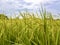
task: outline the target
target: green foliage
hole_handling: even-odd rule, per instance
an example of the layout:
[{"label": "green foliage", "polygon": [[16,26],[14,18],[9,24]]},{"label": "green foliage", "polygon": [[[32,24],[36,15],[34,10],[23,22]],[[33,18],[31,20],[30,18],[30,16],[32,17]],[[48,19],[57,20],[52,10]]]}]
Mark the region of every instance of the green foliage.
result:
[{"label": "green foliage", "polygon": [[8,19],[8,17],[3,14],[0,14],[0,19]]},{"label": "green foliage", "polygon": [[[38,14],[36,18],[36,14],[30,13],[26,12],[28,13],[20,13],[20,16],[23,17],[19,19],[19,17],[18,17],[15,19],[4,20],[0,20],[0,45],[60,45],[60,20],[57,20],[53,19],[53,18],[50,13],[49,15],[48,13],[49,17],[50,18],[47,18],[47,14],[46,13],[48,12],[44,11],[43,14],[44,18],[43,16],[43,19],[39,18],[37,18],[38,16]],[[3,18],[3,17],[2,16],[2,18]]]}]

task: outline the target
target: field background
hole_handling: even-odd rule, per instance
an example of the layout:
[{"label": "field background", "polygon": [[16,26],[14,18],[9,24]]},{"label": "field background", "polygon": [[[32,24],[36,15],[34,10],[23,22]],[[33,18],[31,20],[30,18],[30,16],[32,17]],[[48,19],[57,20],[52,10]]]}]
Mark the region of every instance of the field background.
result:
[{"label": "field background", "polygon": [[[7,19],[2,17],[1,19],[0,17],[0,45],[60,45],[60,19],[54,19],[51,13],[47,13],[46,11],[42,12],[44,13],[40,12],[40,16],[37,12],[36,14],[27,12],[25,13],[19,13],[21,14],[17,17],[15,18],[11,18]],[[20,15],[21,17],[23,18],[19,18]]]}]

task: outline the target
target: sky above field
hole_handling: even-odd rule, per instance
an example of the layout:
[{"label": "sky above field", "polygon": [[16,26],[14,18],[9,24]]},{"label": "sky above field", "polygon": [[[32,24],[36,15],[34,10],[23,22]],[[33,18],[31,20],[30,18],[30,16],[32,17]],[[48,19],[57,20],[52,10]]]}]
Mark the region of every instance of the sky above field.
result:
[{"label": "sky above field", "polygon": [[46,8],[47,11],[51,12],[57,14],[55,13],[60,13],[60,0],[0,0],[0,13],[10,14],[17,13],[20,11],[23,11],[27,9],[29,11],[34,11],[40,8],[42,4],[44,8]]}]

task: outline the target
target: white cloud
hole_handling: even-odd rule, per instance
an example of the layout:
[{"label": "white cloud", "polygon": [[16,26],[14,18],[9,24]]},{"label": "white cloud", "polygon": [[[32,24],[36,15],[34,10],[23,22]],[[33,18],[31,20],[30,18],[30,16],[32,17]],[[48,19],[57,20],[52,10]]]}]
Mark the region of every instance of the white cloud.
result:
[{"label": "white cloud", "polygon": [[54,2],[55,1],[57,0],[23,0],[27,3],[28,1],[28,3],[32,3],[32,5],[30,5],[26,6],[28,5],[24,5],[25,8],[35,9],[40,7],[41,3],[43,5],[47,3],[51,3],[50,4]]},{"label": "white cloud", "polygon": [[41,3],[52,2],[53,1],[57,1],[55,0],[25,0],[23,1],[30,2],[31,2],[35,4]]},{"label": "white cloud", "polygon": [[0,2],[4,2],[11,1],[15,1],[13,0],[0,0]]},{"label": "white cloud", "polygon": [[[50,4],[53,3],[53,1],[56,1],[56,0],[0,0],[0,9],[3,8],[7,11],[7,10],[12,10],[13,13],[13,9],[15,11],[15,10],[21,10],[21,9],[25,9],[26,8],[26,9],[37,9],[37,8],[40,8],[40,6],[42,4],[50,3]],[[28,3],[30,3],[28,4]],[[29,5],[30,4],[30,5]]]}]

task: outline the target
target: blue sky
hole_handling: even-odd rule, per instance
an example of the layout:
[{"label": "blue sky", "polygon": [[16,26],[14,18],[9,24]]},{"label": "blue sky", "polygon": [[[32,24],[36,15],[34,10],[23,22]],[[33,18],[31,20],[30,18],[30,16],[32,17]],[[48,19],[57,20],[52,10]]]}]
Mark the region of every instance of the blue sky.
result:
[{"label": "blue sky", "polygon": [[24,11],[26,9],[30,11],[34,11],[40,8],[41,3],[45,9],[46,7],[46,10],[55,14],[60,13],[60,0],[0,0],[0,13],[11,14],[13,15],[13,13],[17,13],[16,14],[20,11]]}]

